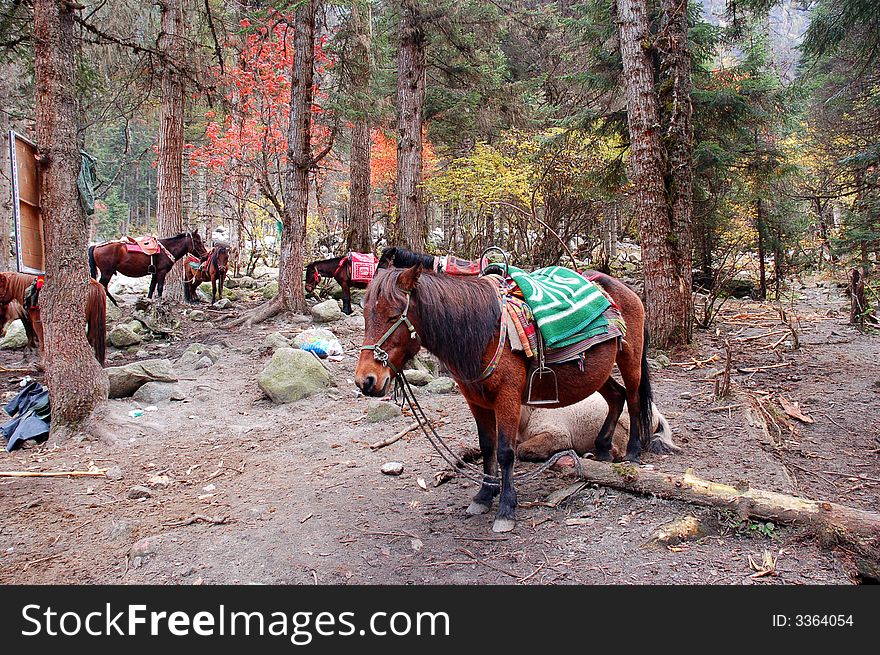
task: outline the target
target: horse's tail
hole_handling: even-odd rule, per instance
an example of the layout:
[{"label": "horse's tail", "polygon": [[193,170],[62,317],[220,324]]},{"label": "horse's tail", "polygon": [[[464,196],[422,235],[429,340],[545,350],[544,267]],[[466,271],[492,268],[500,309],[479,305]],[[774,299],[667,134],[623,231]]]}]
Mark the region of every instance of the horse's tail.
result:
[{"label": "horse's tail", "polygon": [[183,281],[183,290],[185,302],[190,304],[194,303],[190,280],[185,278]]},{"label": "horse's tail", "polygon": [[640,407],[639,416],[639,431],[641,444],[643,448],[648,448],[652,442],[653,414],[652,408],[653,404],[652,392],[650,380],[650,370],[648,361],[649,333],[647,326],[645,324],[643,336],[643,342],[641,362],[641,375],[638,390],[639,403]]},{"label": "horse's tail", "polygon": [[106,297],[103,287],[97,283],[90,281],[86,306],[87,314],[88,337],[93,349],[97,361],[104,367],[106,358]]},{"label": "horse's tail", "polygon": [[97,267],[94,255],[95,246],[93,245],[88,247],[88,260],[90,272],[90,276],[92,279],[96,279],[98,274]]},{"label": "horse's tail", "polygon": [[682,449],[673,442],[672,437],[672,432],[668,422],[664,416],[654,406],[654,417],[657,423],[653,429],[653,433],[647,448],[649,452],[660,454],[671,454],[680,453]]}]

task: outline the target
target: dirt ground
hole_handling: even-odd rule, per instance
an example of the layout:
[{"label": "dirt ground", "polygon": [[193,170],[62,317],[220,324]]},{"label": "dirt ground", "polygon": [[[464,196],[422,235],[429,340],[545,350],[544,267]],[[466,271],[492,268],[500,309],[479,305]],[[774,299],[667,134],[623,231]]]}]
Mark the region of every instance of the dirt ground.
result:
[{"label": "dirt ground", "polygon": [[[434,487],[434,476],[446,465],[416,431],[380,451],[367,446],[413,423],[407,415],[374,425],[363,420],[367,403],[352,382],[362,320],[355,316],[331,325],[348,353],[341,362],[327,362],[334,385],[327,393],[287,405],[272,405],[254,381],[271,354],[259,347],[265,335],[276,330],[291,335],[311,325],[303,317],[286,317],[247,330],[227,331],[183,318],[182,339],[151,342],[138,348],[153,357],[177,358],[190,343],[222,344],[224,355],[215,366],[197,371],[178,371],[185,400],[166,403],[136,419],[128,414],[137,405],[130,399],[109,401],[101,419],[114,438],[68,443],[49,442],[0,455],[1,470],[114,469],[114,478],[0,478],[0,583],[293,584],[518,584],[852,584],[860,581],[848,553],[823,549],[814,538],[787,527],[739,521],[730,513],[588,486],[553,509],[539,504],[551,493],[572,483],[564,473],[550,472],[519,485],[519,522],[514,532],[499,536],[491,532],[492,514],[474,517],[464,514],[476,485],[460,477]],[[875,417],[880,391],[880,338],[861,334],[847,324],[847,302],[833,282],[810,278],[794,288],[799,298],[787,308],[801,342],[798,351],[787,348],[784,328],[772,304],[730,300],[713,332],[699,331],[691,349],[667,354],[673,364],[653,370],[656,401],[684,452],[673,456],[644,455],[642,463],[677,473],[691,466],[700,476],[727,483],[747,480],[754,486],[876,511],[880,494],[880,429]],[[461,396],[419,393],[429,415],[447,418],[442,433],[459,446],[476,446],[475,427]],[[670,547],[657,545],[649,539],[656,529],[688,514],[699,518],[711,534]],[[0,398],[12,398],[27,367],[20,351],[0,351]],[[714,374],[723,367],[725,337],[732,345],[732,395],[716,402]],[[788,419],[779,407],[779,396],[799,405],[814,423]],[[775,574],[756,578],[748,557],[759,564],[766,551],[776,561]],[[387,461],[402,461],[406,470],[398,477],[387,477],[378,470]],[[108,366],[136,360],[136,353],[116,351]],[[138,484],[150,488],[149,498],[129,499],[129,490]],[[774,407],[765,432],[756,406]],[[258,303],[258,299],[235,303],[232,315]],[[135,296],[127,295],[123,309],[130,313]]]}]

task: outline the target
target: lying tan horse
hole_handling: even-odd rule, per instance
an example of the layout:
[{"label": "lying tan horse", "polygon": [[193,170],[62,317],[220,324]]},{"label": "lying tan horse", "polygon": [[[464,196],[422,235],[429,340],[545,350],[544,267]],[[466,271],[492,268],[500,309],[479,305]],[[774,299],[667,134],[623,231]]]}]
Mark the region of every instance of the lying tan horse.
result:
[{"label": "lying tan horse", "polygon": [[[600,394],[596,393],[577,403],[560,409],[544,409],[522,406],[517,452],[517,457],[524,461],[546,461],[556,453],[565,450],[573,450],[581,456],[594,450],[596,438],[608,413],[608,404]],[[670,427],[665,417],[652,404],[652,437],[646,449],[656,453],[677,453],[682,451],[672,440]],[[624,411],[612,435],[612,455],[615,460],[622,459],[626,451],[629,427],[629,415]]]},{"label": "lying tan horse", "polygon": [[[25,298],[29,290],[36,280],[36,276],[13,272],[0,272],[0,306],[7,322],[17,319],[22,320],[28,339],[28,346],[34,348],[38,343],[42,350],[43,338],[43,329],[39,305],[28,307]],[[87,292],[86,305],[87,338],[99,363],[103,366],[105,362],[106,348],[106,297],[103,285],[90,278]]]}]

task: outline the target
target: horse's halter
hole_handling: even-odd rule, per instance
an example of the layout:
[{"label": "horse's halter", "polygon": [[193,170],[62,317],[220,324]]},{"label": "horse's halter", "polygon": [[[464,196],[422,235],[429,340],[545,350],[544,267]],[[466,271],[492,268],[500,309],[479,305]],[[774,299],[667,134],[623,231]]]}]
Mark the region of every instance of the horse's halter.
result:
[{"label": "horse's halter", "polygon": [[411,297],[411,291],[404,291],[407,297],[405,306],[401,315],[395,322],[382,336],[375,344],[362,346],[360,351],[367,350],[372,350],[374,359],[383,365],[389,367],[393,372],[396,377],[399,373],[398,369],[390,362],[388,353],[384,350],[381,347],[397,329],[402,324],[406,324],[411,339],[419,338],[415,328],[407,315]]}]

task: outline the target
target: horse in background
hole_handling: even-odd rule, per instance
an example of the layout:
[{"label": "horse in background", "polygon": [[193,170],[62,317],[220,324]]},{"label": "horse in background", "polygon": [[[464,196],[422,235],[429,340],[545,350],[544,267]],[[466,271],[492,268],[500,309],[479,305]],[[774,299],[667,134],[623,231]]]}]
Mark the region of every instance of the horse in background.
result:
[{"label": "horse in background", "polygon": [[[42,352],[44,343],[43,338],[43,328],[38,300],[40,290],[35,274],[8,273],[0,273],[0,303],[7,321],[18,319],[22,320],[28,339],[28,346],[33,348],[39,345]],[[104,286],[90,278],[85,307],[88,341],[92,348],[98,362],[103,366],[106,360],[106,298]]]},{"label": "horse in background", "polygon": [[306,297],[313,296],[316,288],[320,282],[321,277],[335,279],[342,289],[343,312],[348,315],[352,314],[351,297],[351,288],[367,289],[369,281],[355,280],[352,274],[352,260],[351,253],[343,256],[310,262],[305,266],[305,285]]},{"label": "horse in background", "polygon": [[200,260],[188,255],[185,262],[184,287],[185,302],[192,303],[198,302],[197,295],[197,289],[202,283],[210,280],[212,287],[212,305],[218,299],[223,298],[223,289],[228,272],[229,260],[229,248],[225,245],[217,245],[212,248],[205,257]]},{"label": "horse in background", "polygon": [[108,298],[118,307],[118,304],[108,290],[108,284],[113,275],[118,272],[129,277],[141,277],[152,274],[148,295],[152,299],[154,291],[158,288],[158,298],[162,297],[166,276],[176,262],[189,253],[201,258],[208,254],[197,229],[171,237],[157,239],[161,249],[158,254],[149,255],[139,251],[130,251],[125,241],[111,241],[89,247],[88,256],[91,278],[97,278],[100,269],[100,281]]},{"label": "horse in background", "polygon": [[387,248],[382,253],[377,268],[408,268],[414,266],[419,266],[424,269],[449,275],[468,276],[479,275],[489,262],[485,257],[480,261],[464,260],[451,255],[437,256],[417,252],[396,246]]}]

